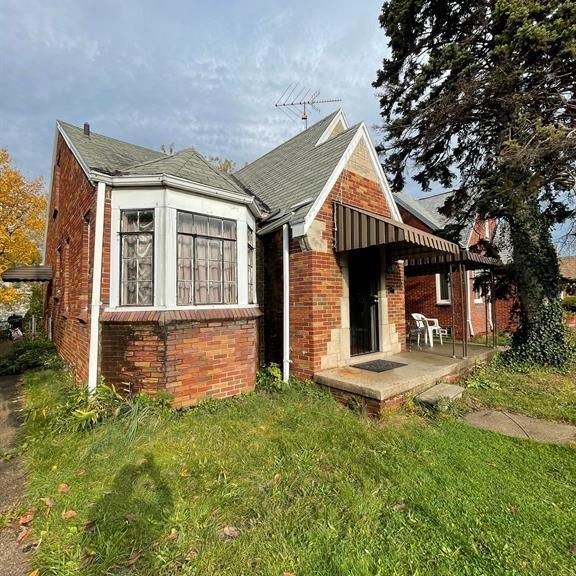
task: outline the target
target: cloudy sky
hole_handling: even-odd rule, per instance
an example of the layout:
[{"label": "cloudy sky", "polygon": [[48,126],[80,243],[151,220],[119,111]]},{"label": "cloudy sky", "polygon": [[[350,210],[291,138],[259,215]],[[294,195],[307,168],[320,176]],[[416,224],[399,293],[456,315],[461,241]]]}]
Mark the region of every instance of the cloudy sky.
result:
[{"label": "cloudy sky", "polygon": [[[230,158],[243,165],[300,131],[301,125],[273,107],[275,102],[291,82],[321,91],[322,98],[339,97],[350,123],[364,120],[370,127],[379,121],[377,97],[371,85],[386,50],[386,40],[377,22],[382,0],[293,0],[289,2],[258,0],[48,0],[0,0],[0,147],[8,147],[16,165],[29,177],[49,174],[55,120],[60,119],[79,125],[88,120],[93,131],[156,149],[174,143],[176,149],[193,146],[203,153]],[[339,105],[327,104],[311,117],[312,122],[334,110]]]}]

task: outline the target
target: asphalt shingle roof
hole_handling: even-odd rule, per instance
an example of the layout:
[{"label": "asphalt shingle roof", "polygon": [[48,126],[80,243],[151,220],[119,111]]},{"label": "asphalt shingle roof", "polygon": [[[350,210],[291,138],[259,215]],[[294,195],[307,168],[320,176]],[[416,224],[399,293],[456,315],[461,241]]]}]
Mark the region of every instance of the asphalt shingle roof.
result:
[{"label": "asphalt shingle roof", "polygon": [[193,182],[220,189],[250,196],[244,189],[232,176],[221,171],[214,167],[192,148],[183,150],[171,155],[101,135],[91,131],[89,136],[85,135],[83,129],[64,122],[58,121],[59,125],[89,168],[109,175],[158,175],[163,174],[179,177]]},{"label": "asphalt shingle roof", "polygon": [[128,167],[122,172],[127,175],[152,175],[163,174],[175,176],[212,187],[237,193],[248,195],[245,191],[230,175],[223,172],[214,167],[192,148],[188,148],[169,156],[164,156],[158,159]]},{"label": "asphalt shingle roof", "polygon": [[83,129],[59,120],[58,123],[84,161],[88,168],[108,174],[116,174],[132,165],[166,157],[162,152],[131,144],[92,132],[88,136],[84,135]]},{"label": "asphalt shingle roof", "polygon": [[338,110],[237,172],[234,175],[248,190],[260,198],[272,210],[284,210],[288,212],[294,205],[306,203],[293,211],[291,223],[301,222],[324,187],[353,138],[360,125],[356,125],[317,146],[317,142],[339,112]]},{"label": "asphalt shingle roof", "polygon": [[443,223],[438,212],[431,212],[417,199],[405,193],[398,192],[394,194],[394,198],[397,203],[415,216],[427,225],[433,230],[438,230],[443,228]]}]

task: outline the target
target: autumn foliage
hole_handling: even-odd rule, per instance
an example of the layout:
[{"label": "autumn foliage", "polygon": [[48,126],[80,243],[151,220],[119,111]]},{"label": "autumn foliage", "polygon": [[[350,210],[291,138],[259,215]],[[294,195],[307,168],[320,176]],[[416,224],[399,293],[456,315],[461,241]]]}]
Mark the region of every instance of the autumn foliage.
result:
[{"label": "autumn foliage", "polygon": [[[41,178],[28,180],[12,165],[10,155],[6,149],[0,149],[0,274],[10,267],[20,264],[27,265],[40,263],[40,249],[45,223],[46,197],[43,190],[43,183]],[[0,304],[16,304],[22,295],[16,288],[0,284]]]}]

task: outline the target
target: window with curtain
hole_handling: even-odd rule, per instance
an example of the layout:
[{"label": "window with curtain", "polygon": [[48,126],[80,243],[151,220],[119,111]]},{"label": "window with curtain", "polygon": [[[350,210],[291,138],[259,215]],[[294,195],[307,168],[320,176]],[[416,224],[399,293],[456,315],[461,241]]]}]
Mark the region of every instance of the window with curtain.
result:
[{"label": "window with curtain", "polygon": [[248,303],[251,304],[255,303],[255,236],[253,230],[249,225],[247,229],[248,233],[247,242],[248,246]]},{"label": "window with curtain", "polygon": [[448,273],[445,273],[436,275],[437,299],[437,303],[450,303],[451,299],[450,288],[450,279]]},{"label": "window with curtain", "polygon": [[177,273],[178,288],[177,293],[177,301],[179,305],[205,304],[230,304],[237,303],[237,233],[235,221],[186,212],[179,211],[177,226],[177,248],[178,252]]},{"label": "window with curtain", "polygon": [[121,280],[121,306],[149,306],[154,304],[154,283],[153,279],[154,259],[154,210],[122,210],[121,215],[120,240]]}]

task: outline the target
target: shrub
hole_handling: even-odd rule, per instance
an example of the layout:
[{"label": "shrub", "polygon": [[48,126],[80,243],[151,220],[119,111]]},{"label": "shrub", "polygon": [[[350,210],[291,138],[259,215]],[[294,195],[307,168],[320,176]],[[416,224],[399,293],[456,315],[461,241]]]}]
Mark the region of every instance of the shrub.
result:
[{"label": "shrub", "polygon": [[52,342],[44,338],[33,338],[35,339],[24,338],[16,342],[5,356],[0,359],[0,375],[13,374],[19,374],[32,369],[56,369],[62,366],[61,361]]},{"label": "shrub", "polygon": [[268,392],[278,392],[284,390],[287,386],[282,377],[282,372],[279,366],[274,363],[272,363],[267,366],[261,368],[257,375],[256,389]]}]

